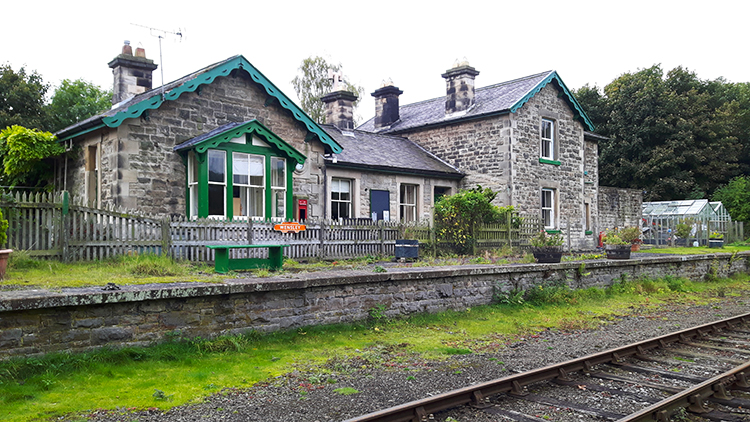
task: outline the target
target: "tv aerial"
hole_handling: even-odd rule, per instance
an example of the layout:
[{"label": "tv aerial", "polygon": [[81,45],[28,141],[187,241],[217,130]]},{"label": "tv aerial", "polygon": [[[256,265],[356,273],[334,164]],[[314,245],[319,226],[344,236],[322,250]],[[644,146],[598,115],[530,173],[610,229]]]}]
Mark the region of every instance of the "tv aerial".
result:
[{"label": "tv aerial", "polygon": [[169,31],[138,24],[131,23],[131,25],[140,27],[148,29],[150,31],[150,35],[158,38],[159,42],[159,61],[161,77],[161,92],[162,100],[164,100],[164,75],[163,77],[164,66],[162,54],[162,40],[168,36],[175,36],[179,37],[179,40],[182,41],[183,34],[181,28],[176,31]]}]

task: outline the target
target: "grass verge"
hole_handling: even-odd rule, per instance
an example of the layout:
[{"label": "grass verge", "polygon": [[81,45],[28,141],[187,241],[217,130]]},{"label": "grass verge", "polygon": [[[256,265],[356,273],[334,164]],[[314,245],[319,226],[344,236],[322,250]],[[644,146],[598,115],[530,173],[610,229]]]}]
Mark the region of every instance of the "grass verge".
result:
[{"label": "grass verge", "polygon": [[82,354],[52,354],[40,357],[16,358],[0,362],[0,419],[10,421],[43,420],[71,413],[83,415],[100,408],[126,412],[130,409],[158,408],[162,409],[197,401],[224,388],[246,387],[301,368],[315,368],[323,381],[327,372],[371,367],[413,370],[424,368],[424,361],[448,359],[452,355],[476,353],[491,354],[500,351],[518,339],[547,329],[574,330],[598,327],[635,310],[656,308],[666,303],[709,303],[723,296],[748,294],[750,276],[745,275],[731,279],[697,282],[676,278],[631,280],[623,279],[607,289],[593,288],[575,291],[560,283],[541,284],[523,292],[496,292],[497,304],[437,314],[422,314],[400,319],[388,319],[382,306],[372,311],[368,323],[315,327],[262,335],[255,333],[209,340],[181,338],[177,332],[167,342],[145,348],[106,349]]}]

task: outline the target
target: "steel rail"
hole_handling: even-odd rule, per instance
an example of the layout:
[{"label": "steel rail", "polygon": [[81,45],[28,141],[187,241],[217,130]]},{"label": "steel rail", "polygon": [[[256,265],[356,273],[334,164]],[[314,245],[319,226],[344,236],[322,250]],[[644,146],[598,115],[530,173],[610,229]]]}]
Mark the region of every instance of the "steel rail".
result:
[{"label": "steel rail", "polygon": [[696,413],[705,413],[709,411],[703,407],[703,401],[713,396],[719,399],[726,400],[732,399],[726,394],[726,387],[735,385],[740,388],[746,389],[750,386],[747,382],[745,376],[750,368],[750,361],[731,370],[712,378],[643,409],[617,421],[618,422],[659,421],[668,421],[671,411],[680,408],[687,408]]},{"label": "steel rail", "polygon": [[648,350],[667,347],[670,343],[690,340],[696,337],[702,337],[724,328],[731,328],[736,324],[750,321],[750,313],[690,328],[579,358],[533,370],[466,387],[353,418],[343,422],[419,422],[426,421],[429,414],[471,403],[479,406],[486,405],[486,397],[504,393],[523,395],[523,387],[536,383],[557,378],[565,381],[568,373],[580,371],[590,372],[594,366],[617,361],[628,356],[645,354]]}]

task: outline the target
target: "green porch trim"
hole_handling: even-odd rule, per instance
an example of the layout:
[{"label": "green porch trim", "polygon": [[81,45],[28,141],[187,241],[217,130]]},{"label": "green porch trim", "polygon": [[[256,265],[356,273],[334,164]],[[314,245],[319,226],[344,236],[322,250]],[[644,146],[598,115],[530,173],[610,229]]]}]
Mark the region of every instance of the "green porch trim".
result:
[{"label": "green porch trim", "polygon": [[233,139],[238,138],[246,134],[255,134],[262,138],[268,143],[276,147],[289,158],[300,164],[304,164],[306,157],[255,119],[244,124],[221,133],[190,146],[199,153],[203,153],[210,149],[216,148],[221,144],[229,142]]},{"label": "green porch trim", "polygon": [[557,229],[545,229],[546,233],[551,234],[561,234],[561,230]]},{"label": "green porch trim", "polygon": [[511,112],[515,112],[527,102],[543,88],[548,84],[554,80],[564,93],[568,103],[577,111],[576,118],[580,119],[589,131],[594,131],[594,125],[585,112],[582,107],[575,98],[559,76],[556,71],[553,71],[542,81],[538,84],[522,98],[513,105],[510,109]]},{"label": "green porch trim", "polygon": [[592,235],[593,233],[594,232],[590,230],[586,230],[585,233],[585,235]]},{"label": "green porch trim", "polygon": [[561,162],[556,160],[552,160],[541,158],[539,158],[539,162],[543,164],[548,164],[560,166],[561,164]]},{"label": "green porch trim", "polygon": [[[218,76],[229,76],[232,71],[237,69],[246,71],[254,81],[262,86],[270,97],[274,97],[282,107],[290,111],[295,119],[304,124],[308,131],[317,135],[320,141],[329,147],[335,153],[341,153],[343,148],[302,110],[247,60],[243,56],[239,55],[225,61],[205,72],[199,74],[192,79],[164,93],[163,98],[160,89],[152,89],[153,96],[130,106],[125,111],[119,112],[112,116],[106,116],[101,119],[107,127],[119,127],[125,120],[139,117],[146,111],[159,108],[164,101],[173,101],[178,99],[183,93],[196,91],[203,85],[211,84]],[[80,132],[70,136],[78,136]]]}]

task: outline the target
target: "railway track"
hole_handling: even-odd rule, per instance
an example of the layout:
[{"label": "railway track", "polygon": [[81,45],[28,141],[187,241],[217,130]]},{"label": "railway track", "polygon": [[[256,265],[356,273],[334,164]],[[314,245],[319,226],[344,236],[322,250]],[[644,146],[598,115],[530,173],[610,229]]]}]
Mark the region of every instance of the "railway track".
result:
[{"label": "railway track", "polygon": [[345,422],[400,422],[445,421],[452,414],[462,414],[462,407],[471,406],[472,420],[541,422],[546,420],[583,422],[608,420],[622,422],[649,421],[668,421],[672,418],[683,418],[690,414],[701,420],[730,421],[750,421],[750,313],[687,329],[553,365],[470,386],[351,419]]}]

